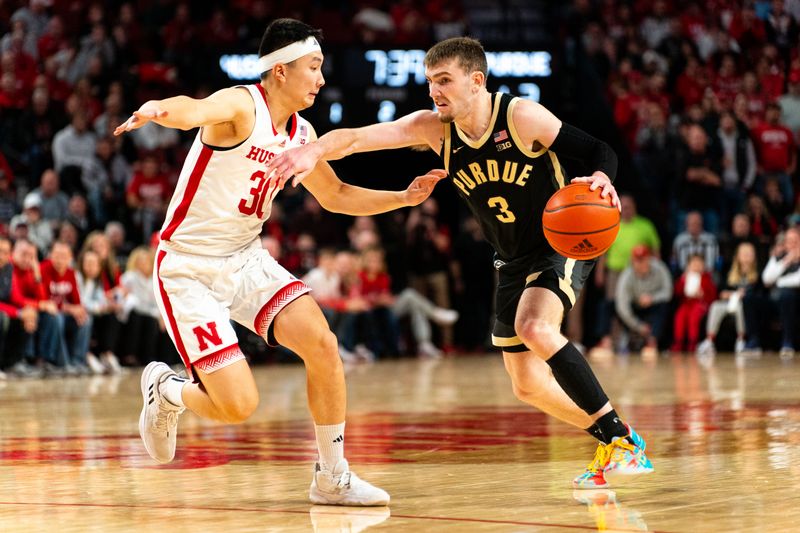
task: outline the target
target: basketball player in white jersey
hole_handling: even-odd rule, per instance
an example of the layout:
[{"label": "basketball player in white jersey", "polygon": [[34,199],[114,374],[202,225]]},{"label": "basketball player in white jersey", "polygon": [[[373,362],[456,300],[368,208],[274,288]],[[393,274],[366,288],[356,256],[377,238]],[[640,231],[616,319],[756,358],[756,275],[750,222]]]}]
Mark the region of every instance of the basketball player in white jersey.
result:
[{"label": "basketball player in white jersey", "polygon": [[[293,19],[278,19],[267,27],[260,48],[261,83],[223,89],[200,101],[184,96],[147,102],[114,132],[116,136],[152,121],[166,127],[185,129],[200,128],[184,165],[164,222],[154,270],[154,283],[161,313],[170,335],[194,381],[179,378],[165,363],[153,362],[145,368],[141,380],[144,404],[140,419],[140,432],[148,453],[161,464],[173,460],[176,444],[177,417],[186,407],[201,417],[228,423],[242,423],[255,411],[259,398],[253,375],[238,345],[231,319],[255,331],[271,344],[280,344],[300,355],[306,367],[309,408],[314,420],[319,454],[309,494],[312,503],[340,505],[386,505],[390,495],[353,475],[343,453],[346,390],[338,343],[305,285],[280,266],[260,245],[259,235],[278,188],[273,176],[265,172],[265,164],[280,151],[315,140],[314,129],[296,113],[311,106],[324,81],[321,71],[323,57],[317,40],[321,32]],[[421,203],[447,173],[438,169],[415,179],[405,191],[375,191],[341,183],[329,165],[322,164],[303,181],[306,187],[327,210],[354,215],[370,215]]]}]

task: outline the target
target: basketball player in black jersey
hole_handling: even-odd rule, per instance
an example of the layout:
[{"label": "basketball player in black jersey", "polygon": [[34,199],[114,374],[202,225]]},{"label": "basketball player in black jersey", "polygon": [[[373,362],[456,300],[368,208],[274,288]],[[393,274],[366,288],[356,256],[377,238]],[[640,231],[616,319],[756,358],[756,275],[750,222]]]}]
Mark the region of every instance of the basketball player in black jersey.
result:
[{"label": "basketball player in black jersey", "polygon": [[600,441],[593,463],[572,482],[577,489],[607,487],[606,475],[650,473],[654,468],[644,453],[645,443],[640,436],[620,420],[584,357],[559,331],[564,314],[571,309],[595,261],[578,261],[560,256],[544,240],[541,221],[545,203],[554,192],[568,183],[557,153],[582,159],[596,170],[592,175],[571,180],[587,183],[618,206],[618,197],[611,180],[617,171],[617,157],[608,145],[561,121],[540,104],[501,93],[489,93],[486,88],[487,65],[484,50],[478,41],[468,38],[452,38],[430,48],[425,58],[426,76],[437,111],[417,111],[395,121],[354,129],[333,130],[312,143],[277,156],[269,166],[284,184],[292,175],[295,186],[320,160],[339,159],[351,153],[423,145],[429,146],[441,156],[454,188],[480,222],[483,232],[496,251],[495,267],[499,270],[493,343],[501,349],[516,397],[562,420],[585,429]]}]

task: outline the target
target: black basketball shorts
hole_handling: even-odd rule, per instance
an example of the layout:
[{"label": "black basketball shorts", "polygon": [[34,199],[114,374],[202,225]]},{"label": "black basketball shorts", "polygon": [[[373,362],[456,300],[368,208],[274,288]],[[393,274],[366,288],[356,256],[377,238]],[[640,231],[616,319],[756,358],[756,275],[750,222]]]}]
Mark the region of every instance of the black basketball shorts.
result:
[{"label": "black basketball shorts", "polygon": [[558,296],[563,304],[565,314],[571,309],[597,260],[580,260],[568,259],[556,253],[543,258],[537,257],[516,260],[506,263],[496,260],[495,265],[499,272],[499,279],[496,294],[496,318],[492,336],[493,345],[507,352],[523,352],[528,350],[516,333],[514,326],[517,309],[523,291],[530,287],[541,287],[549,290]]}]

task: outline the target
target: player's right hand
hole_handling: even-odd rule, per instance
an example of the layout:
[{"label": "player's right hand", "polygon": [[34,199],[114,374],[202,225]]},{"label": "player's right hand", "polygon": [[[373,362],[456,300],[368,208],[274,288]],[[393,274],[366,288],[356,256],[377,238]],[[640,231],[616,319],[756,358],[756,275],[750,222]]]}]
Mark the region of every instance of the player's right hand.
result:
[{"label": "player's right hand", "polygon": [[433,169],[423,176],[418,176],[408,187],[404,193],[407,206],[417,206],[429,197],[437,183],[448,176],[447,170],[442,169]]},{"label": "player's right hand", "polygon": [[320,152],[316,143],[312,143],[289,149],[279,154],[267,163],[266,171],[268,176],[273,170],[275,171],[274,178],[277,182],[278,189],[282,190],[288,181],[292,179],[292,184],[295,188],[315,167],[320,158]]},{"label": "player's right hand", "polygon": [[125,132],[140,128],[150,121],[168,116],[168,112],[164,110],[155,102],[149,101],[142,105],[139,110],[133,112],[132,116],[128,118],[125,122],[119,125],[113,132],[114,136],[118,136]]}]

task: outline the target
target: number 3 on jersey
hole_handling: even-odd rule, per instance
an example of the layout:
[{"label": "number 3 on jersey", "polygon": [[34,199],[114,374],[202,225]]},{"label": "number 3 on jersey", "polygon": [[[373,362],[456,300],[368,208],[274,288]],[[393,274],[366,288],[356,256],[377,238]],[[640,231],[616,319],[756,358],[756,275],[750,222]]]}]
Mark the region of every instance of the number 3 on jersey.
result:
[{"label": "number 3 on jersey", "polygon": [[508,203],[502,196],[494,196],[496,197],[489,198],[487,203],[490,207],[499,209],[500,213],[496,215],[496,218],[503,223],[513,223],[516,219],[514,213],[508,210]]},{"label": "number 3 on jersey", "polygon": [[265,186],[269,181],[266,176],[264,171],[257,171],[251,175],[250,180],[258,183],[249,190],[250,197],[241,199],[238,207],[240,212],[247,216],[255,214],[260,218],[264,217],[263,206],[266,199],[269,195],[268,190]]}]

